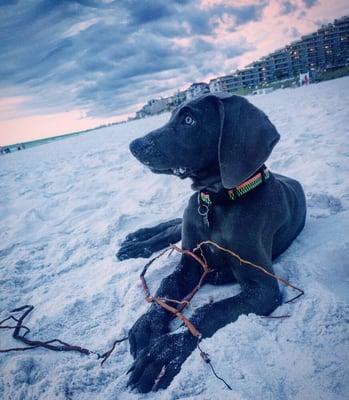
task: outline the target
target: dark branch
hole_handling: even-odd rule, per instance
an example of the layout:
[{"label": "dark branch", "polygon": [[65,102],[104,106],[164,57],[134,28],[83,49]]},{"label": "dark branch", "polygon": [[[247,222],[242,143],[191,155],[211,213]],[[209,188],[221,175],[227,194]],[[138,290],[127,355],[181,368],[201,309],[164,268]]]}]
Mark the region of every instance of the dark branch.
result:
[{"label": "dark branch", "polygon": [[[40,347],[49,349],[55,351],[74,351],[82,354],[89,355],[93,352],[89,350],[79,346],[71,345],[58,339],[54,339],[47,341],[31,340],[25,337],[31,330],[23,324],[24,319],[34,310],[34,306],[30,305],[26,305],[15,309],[10,312],[15,313],[22,311],[24,311],[22,315],[18,319],[11,315],[0,322],[0,328],[5,329],[14,329],[13,334],[12,333],[13,338],[20,341],[29,346],[22,348],[12,348],[8,349],[0,350],[1,353],[4,353],[14,351],[22,351],[36,348]],[[16,327],[5,326],[1,324],[9,320],[13,320],[17,322]],[[21,335],[21,328],[25,329],[25,333]],[[58,343],[58,345],[53,343]]]},{"label": "dark branch", "polygon": [[102,355],[98,355],[99,360],[100,359],[102,358],[101,365],[101,367],[104,363],[110,356],[114,350],[117,344],[119,344],[123,342],[124,341],[128,340],[128,335],[127,337],[123,337],[125,338],[115,340],[111,349],[103,354]]}]

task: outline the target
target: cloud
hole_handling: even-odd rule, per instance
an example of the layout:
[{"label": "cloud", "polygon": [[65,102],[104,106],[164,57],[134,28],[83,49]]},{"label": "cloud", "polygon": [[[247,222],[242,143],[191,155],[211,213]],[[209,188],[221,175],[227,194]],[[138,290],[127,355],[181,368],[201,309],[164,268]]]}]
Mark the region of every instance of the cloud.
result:
[{"label": "cloud", "polygon": [[165,2],[161,0],[145,0],[141,1],[135,0],[130,0],[125,2],[126,7],[129,11],[130,23],[136,26],[156,21],[160,19],[167,18],[171,17],[175,11],[175,7],[171,6],[171,2]]},{"label": "cloud", "polygon": [[[19,2],[2,1],[0,9],[0,51],[3,57],[0,66],[0,89],[6,93],[14,88],[16,95],[30,100],[19,105],[27,112],[30,108],[33,113],[56,112],[75,108],[84,109],[89,116],[109,116],[134,111],[134,105],[144,102],[150,97],[173,93],[177,89],[192,82],[232,72],[239,64],[241,57],[256,50],[256,45],[246,29],[256,23],[263,24],[264,10],[270,5],[267,0],[234,1],[166,0],[42,0],[38,2],[25,1]],[[285,14],[293,12],[293,2],[285,0],[282,4]],[[304,0],[304,7],[314,7],[315,0]]]},{"label": "cloud", "polygon": [[[187,79],[191,80],[214,71],[220,65],[210,58],[218,49],[204,37],[215,34],[212,18],[224,12],[234,15],[236,25],[257,18],[255,6],[229,7],[214,7],[205,11],[197,1],[173,1],[153,0],[149,1],[125,0],[103,3],[99,1],[54,1],[45,0],[39,3],[8,4],[2,16],[1,36],[5,38],[0,45],[0,52],[7,55],[0,67],[1,86],[20,86],[24,95],[31,96],[33,100],[26,106],[36,108],[41,112],[74,106],[85,107],[90,114],[107,115],[112,112],[123,112],[137,101],[146,99],[150,92],[158,93],[167,88],[160,76],[165,72],[170,72],[178,78],[169,85],[168,90],[174,90]],[[244,51],[244,46],[224,50],[227,55],[240,54]],[[189,38],[189,46],[180,46],[172,39]]]},{"label": "cloud", "polygon": [[304,4],[307,7],[305,8],[310,8],[316,5],[317,3],[318,5],[318,0],[302,0]]},{"label": "cloud", "polygon": [[295,4],[288,0],[283,0],[280,5],[281,9],[281,15],[285,15],[293,13],[296,9],[297,11],[297,7]]}]

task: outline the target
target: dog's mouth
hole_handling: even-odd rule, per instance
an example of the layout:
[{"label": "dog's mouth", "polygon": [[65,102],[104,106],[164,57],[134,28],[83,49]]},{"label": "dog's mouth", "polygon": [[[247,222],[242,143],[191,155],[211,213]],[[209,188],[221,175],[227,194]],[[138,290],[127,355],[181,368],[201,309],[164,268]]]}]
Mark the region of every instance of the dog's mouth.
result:
[{"label": "dog's mouth", "polygon": [[180,179],[184,179],[193,175],[194,174],[194,170],[190,168],[185,167],[173,168],[165,169],[161,169],[150,167],[149,166],[150,170],[154,173],[161,174],[167,174],[174,175],[180,178]]}]

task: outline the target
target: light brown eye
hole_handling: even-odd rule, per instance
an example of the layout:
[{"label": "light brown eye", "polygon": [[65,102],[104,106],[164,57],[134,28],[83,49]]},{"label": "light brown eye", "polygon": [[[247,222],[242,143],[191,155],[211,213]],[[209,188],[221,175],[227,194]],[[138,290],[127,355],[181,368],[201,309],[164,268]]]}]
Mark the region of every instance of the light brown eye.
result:
[{"label": "light brown eye", "polygon": [[185,122],[188,126],[189,125],[193,126],[195,124],[195,120],[189,115],[188,114],[185,118]]}]

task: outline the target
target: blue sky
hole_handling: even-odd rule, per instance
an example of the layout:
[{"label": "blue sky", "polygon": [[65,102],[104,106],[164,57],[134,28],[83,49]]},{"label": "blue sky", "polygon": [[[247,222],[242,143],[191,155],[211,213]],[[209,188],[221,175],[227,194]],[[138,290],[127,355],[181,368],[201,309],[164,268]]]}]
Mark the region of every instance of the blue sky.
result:
[{"label": "blue sky", "polygon": [[346,1],[296,0],[225,1],[217,0],[119,0],[114,1],[90,0],[61,0],[21,1],[1,0],[0,5],[0,50],[2,59],[0,65],[0,144],[11,143],[81,129],[124,118],[151,98],[169,94],[194,82],[229,73],[309,32],[316,30],[320,25],[348,13]]}]

